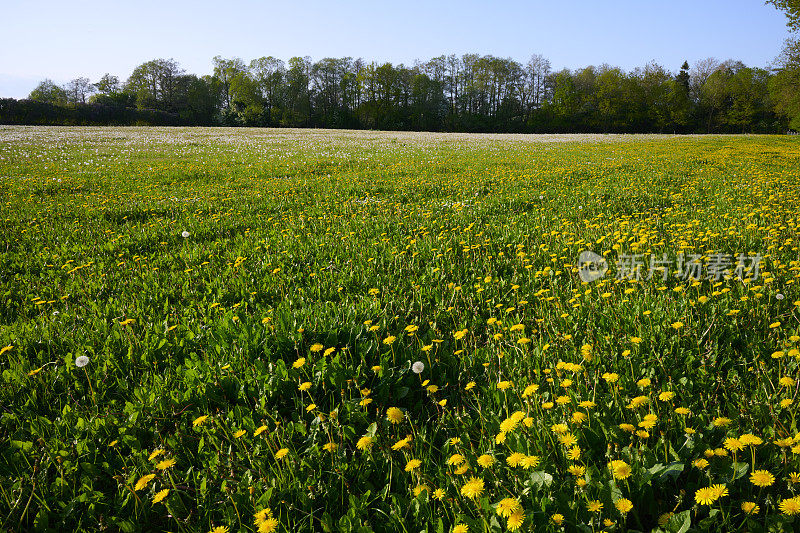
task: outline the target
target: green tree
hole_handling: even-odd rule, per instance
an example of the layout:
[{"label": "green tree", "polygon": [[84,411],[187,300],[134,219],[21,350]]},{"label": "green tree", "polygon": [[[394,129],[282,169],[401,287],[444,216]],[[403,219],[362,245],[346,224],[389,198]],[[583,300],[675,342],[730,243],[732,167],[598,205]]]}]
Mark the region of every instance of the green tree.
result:
[{"label": "green tree", "polygon": [[[770,93],[775,103],[775,111],[788,118],[790,127],[796,130],[800,129],[800,39],[787,39],[781,54],[776,61],[775,69],[776,74],[771,79],[769,83]],[[787,24],[792,32],[800,32],[800,0],[767,0],[768,3],[785,12],[788,19]]]},{"label": "green tree", "polygon": [[283,61],[270,56],[252,60],[250,64],[250,72],[260,92],[265,110],[268,114],[265,118],[267,119],[267,125],[273,125],[279,122],[284,102],[284,85],[286,69]]},{"label": "green tree", "polygon": [[106,73],[101,78],[99,81],[93,84],[94,88],[101,94],[106,95],[112,95],[121,91],[121,87],[119,77]]},{"label": "green tree", "polygon": [[689,65],[687,61],[684,61],[679,72],[675,77],[673,82],[669,86],[669,90],[668,97],[671,122],[676,129],[681,132],[685,131],[689,124],[691,119],[692,105],[691,99]]},{"label": "green tree", "polygon": [[125,84],[125,91],[135,96],[138,109],[152,108],[168,111],[176,111],[183,95],[179,94],[180,78],[185,72],[174,59],[154,59],[136,67]]},{"label": "green tree", "polygon": [[775,6],[776,8],[785,12],[788,18],[787,25],[793,31],[800,31],[800,0],[767,0],[766,3]]},{"label": "green tree", "polygon": [[775,62],[775,73],[769,81],[769,92],[775,106],[775,111],[782,116],[788,118],[790,127],[795,130],[800,130],[800,40],[792,39],[787,42],[781,54]]},{"label": "green tree", "polygon": [[602,67],[596,80],[596,93],[599,128],[602,132],[620,131],[625,129],[628,112],[628,105],[626,75],[620,68]]},{"label": "green tree", "polygon": [[64,87],[67,97],[67,102],[72,105],[85,104],[88,96],[95,90],[89,79],[85,77],[79,77],[68,82]]},{"label": "green tree", "polygon": [[311,59],[307,57],[292,57],[289,61],[286,76],[285,94],[286,98],[286,103],[281,123],[285,126],[307,126],[311,116],[311,100],[310,83]]},{"label": "green tree", "polygon": [[224,110],[230,108],[232,101],[231,85],[234,79],[239,75],[248,73],[248,68],[242,59],[236,57],[229,59],[222,58],[220,55],[213,58],[214,71],[213,75],[218,80],[220,89],[221,103]]},{"label": "green tree", "polygon": [[55,105],[65,105],[67,102],[67,95],[65,90],[49,79],[45,79],[37,85],[37,87],[29,94],[28,99],[43,103],[47,103]]},{"label": "green tree", "polygon": [[769,73],[765,70],[761,69],[744,67],[739,69],[730,77],[729,82],[730,107],[727,112],[727,123],[739,129],[744,134],[747,130],[751,132],[760,127],[770,105],[768,98],[768,83]]},{"label": "green tree", "polygon": [[572,74],[567,68],[553,74],[552,85],[552,98],[550,104],[553,117],[551,127],[557,131],[570,131],[570,125],[574,126],[578,118],[578,113],[580,109],[580,93]]},{"label": "green tree", "polygon": [[186,94],[186,106],[180,113],[182,118],[191,124],[200,125],[208,125],[212,124],[218,111],[219,91],[217,84],[217,80],[212,76],[207,75],[201,78],[191,75],[188,78],[188,84]]}]

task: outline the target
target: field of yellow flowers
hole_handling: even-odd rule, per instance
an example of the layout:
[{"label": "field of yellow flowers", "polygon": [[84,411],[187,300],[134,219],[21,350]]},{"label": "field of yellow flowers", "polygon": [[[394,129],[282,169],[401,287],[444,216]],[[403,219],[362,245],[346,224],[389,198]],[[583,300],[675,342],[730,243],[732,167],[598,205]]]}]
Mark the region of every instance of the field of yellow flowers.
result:
[{"label": "field of yellow flowers", "polygon": [[[0,127],[0,531],[428,532],[573,531],[794,531],[800,524],[800,429],[796,421],[800,350],[800,213],[800,140],[791,137],[509,136],[293,130]],[[584,257],[594,257],[594,270],[584,270]]]}]

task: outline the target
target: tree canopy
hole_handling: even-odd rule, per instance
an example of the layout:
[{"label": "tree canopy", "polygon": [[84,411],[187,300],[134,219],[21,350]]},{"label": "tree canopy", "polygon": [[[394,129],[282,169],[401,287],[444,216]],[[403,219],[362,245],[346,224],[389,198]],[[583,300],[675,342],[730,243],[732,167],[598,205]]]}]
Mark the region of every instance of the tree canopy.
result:
[{"label": "tree canopy", "polygon": [[325,57],[314,62],[310,57],[291,57],[287,62],[269,55],[253,59],[213,57],[213,74],[199,77],[188,73],[173,59],[154,59],[138,65],[124,82],[110,72],[94,83],[82,76],[61,87],[46,79],[28,97],[33,101],[61,106],[97,105],[168,114],[176,123],[206,125],[307,127],[483,132],[781,132],[798,116],[797,87],[797,47],[787,47],[775,71],[747,66],[738,61],[707,59],[690,65],[685,61],[675,72],[655,62],[629,71],[606,64],[578,69],[553,71],[547,58],[535,53],[525,63],[509,58],[475,54],[439,56],[410,66],[366,61],[362,59]]}]

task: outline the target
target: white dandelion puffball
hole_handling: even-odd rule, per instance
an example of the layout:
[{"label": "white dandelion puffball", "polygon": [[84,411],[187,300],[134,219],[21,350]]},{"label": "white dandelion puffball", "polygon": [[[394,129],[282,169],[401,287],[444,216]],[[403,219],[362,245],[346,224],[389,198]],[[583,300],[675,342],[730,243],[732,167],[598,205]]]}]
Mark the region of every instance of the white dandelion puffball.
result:
[{"label": "white dandelion puffball", "polygon": [[777,293],[776,295],[776,299],[781,300],[785,299],[784,298],[784,295],[781,293]]},{"label": "white dandelion puffball", "polygon": [[413,363],[412,367],[412,371],[417,374],[419,374],[423,371],[425,367],[424,363],[423,363],[419,361]]},{"label": "white dandelion puffball", "polygon": [[75,365],[79,368],[85,367],[89,362],[90,361],[89,357],[88,357],[84,355],[77,357],[75,360]]},{"label": "white dandelion puffball", "polygon": [[188,231],[184,230],[181,234],[183,238],[187,238],[191,235],[190,234]]}]

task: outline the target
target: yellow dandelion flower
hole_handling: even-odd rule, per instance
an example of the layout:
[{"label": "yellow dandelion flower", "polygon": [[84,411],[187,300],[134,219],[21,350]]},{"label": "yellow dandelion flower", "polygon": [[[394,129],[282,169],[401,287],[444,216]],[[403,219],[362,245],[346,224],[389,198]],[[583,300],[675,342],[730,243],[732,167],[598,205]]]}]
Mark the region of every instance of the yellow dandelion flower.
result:
[{"label": "yellow dandelion flower", "polygon": [[481,496],[484,491],[484,481],[480,478],[475,477],[471,477],[468,482],[463,485],[460,490],[461,495],[467,498],[476,499]]},{"label": "yellow dandelion flower", "polygon": [[509,531],[517,531],[522,525],[524,521],[524,515],[521,510],[519,510],[508,517],[506,525]]},{"label": "yellow dandelion flower", "polygon": [[405,472],[410,472],[415,469],[419,468],[421,465],[421,461],[417,459],[412,459],[407,462],[407,463],[405,467]]},{"label": "yellow dandelion flower", "polygon": [[650,398],[646,396],[638,396],[633,398],[630,403],[626,407],[629,409],[635,409],[649,403]]},{"label": "yellow dandelion flower", "polygon": [[398,424],[402,421],[404,417],[404,413],[400,409],[396,407],[390,407],[387,411],[386,416],[389,421],[393,424]]},{"label": "yellow dandelion flower", "polygon": [[747,514],[758,514],[761,508],[754,502],[750,501],[746,501],[741,504],[741,509]]},{"label": "yellow dandelion flower", "polygon": [[614,504],[617,510],[624,515],[628,513],[632,509],[633,505],[629,499],[625,498],[622,498],[615,501]]},{"label": "yellow dandelion flower", "polygon": [[775,477],[767,470],[756,470],[751,473],[750,478],[751,483],[756,486],[760,487],[764,487],[771,486],[775,481]]},{"label": "yellow dandelion flower", "polygon": [[541,460],[540,457],[532,455],[527,455],[520,460],[519,464],[525,469],[535,468],[539,465]]},{"label": "yellow dandelion flower", "polygon": [[573,464],[568,467],[568,471],[574,476],[576,477],[580,477],[584,475],[586,470],[584,466],[576,465]]},{"label": "yellow dandelion flower", "polygon": [[718,497],[716,491],[710,487],[705,487],[697,490],[695,494],[695,500],[697,504],[704,505],[711,505]]},{"label": "yellow dandelion flower", "polygon": [[152,461],[153,460],[164,453],[165,451],[166,450],[160,448],[153,451],[148,458],[148,460]]},{"label": "yellow dandelion flower", "polygon": [[561,444],[566,448],[570,448],[577,444],[577,437],[570,433],[566,433],[559,436],[558,439]]},{"label": "yellow dandelion flower", "polygon": [[134,490],[137,491],[141,490],[146,487],[149,483],[155,476],[155,474],[149,474],[140,478],[135,485]]},{"label": "yellow dandelion flower", "polygon": [[464,463],[466,459],[463,455],[457,453],[452,455],[451,455],[449,459],[447,460],[447,464],[453,466],[458,466]]},{"label": "yellow dandelion flower", "polygon": [[481,467],[486,468],[494,464],[495,460],[493,456],[485,454],[484,454],[479,457],[478,456],[477,462]]},{"label": "yellow dandelion flower", "polygon": [[619,375],[616,373],[603,373],[602,378],[608,383],[616,383],[619,379]]},{"label": "yellow dandelion flower", "polygon": [[170,468],[176,464],[176,459],[174,458],[170,458],[164,460],[160,462],[156,465],[156,468],[160,470],[165,470],[169,468]]},{"label": "yellow dandelion flower", "polygon": [[739,440],[743,445],[748,446],[757,446],[763,444],[763,440],[761,438],[754,435],[750,433],[739,436]]},{"label": "yellow dandelion flower", "polygon": [[509,517],[521,509],[521,506],[519,502],[516,498],[505,498],[497,504],[496,510],[496,514],[505,518]]},{"label": "yellow dandelion flower", "polygon": [[525,456],[524,454],[518,452],[514,452],[508,457],[507,457],[506,461],[509,466],[514,467],[518,466],[520,462]]},{"label": "yellow dandelion flower", "polygon": [[631,475],[632,471],[631,466],[624,461],[620,460],[614,460],[609,463],[609,467],[611,471],[614,478],[618,480],[623,480],[627,478]]},{"label": "yellow dandelion flower", "polygon": [[715,484],[710,487],[714,492],[716,497],[717,498],[724,497],[729,495],[729,492],[726,486],[722,484]]},{"label": "yellow dandelion flower", "polygon": [[780,501],[778,505],[781,512],[786,515],[792,516],[800,513],[800,498],[796,497],[791,498]]},{"label": "yellow dandelion flower", "polygon": [[530,397],[533,394],[538,390],[539,386],[538,384],[531,384],[524,389],[522,396],[524,398]]},{"label": "yellow dandelion flower", "polygon": [[736,452],[741,450],[744,448],[744,444],[738,439],[734,438],[726,438],[723,444],[724,448],[732,452]]},{"label": "yellow dandelion flower", "polygon": [[566,454],[568,459],[575,461],[579,459],[581,455],[581,448],[578,446],[574,446],[568,450],[567,454]]},{"label": "yellow dandelion flower", "polygon": [[159,503],[165,499],[168,495],[171,489],[167,488],[160,491],[153,497],[152,502],[154,504]]},{"label": "yellow dandelion flower", "polygon": [[407,436],[407,437],[398,441],[394,444],[392,446],[392,450],[397,451],[404,448],[410,448],[410,443],[412,439],[411,436]]}]

